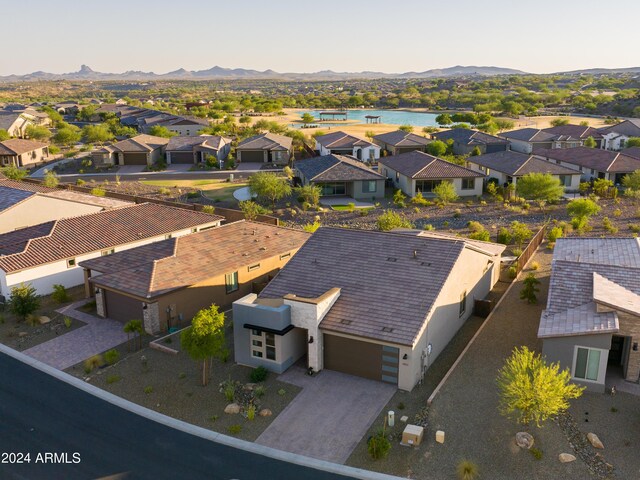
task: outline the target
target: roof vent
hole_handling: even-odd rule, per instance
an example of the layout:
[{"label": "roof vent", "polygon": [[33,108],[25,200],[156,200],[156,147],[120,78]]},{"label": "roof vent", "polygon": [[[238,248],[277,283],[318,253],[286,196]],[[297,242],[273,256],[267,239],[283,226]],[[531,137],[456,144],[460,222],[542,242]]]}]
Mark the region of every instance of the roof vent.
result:
[{"label": "roof vent", "polygon": [[340,322],[342,324],[347,325],[351,325],[352,321],[352,320],[345,319],[341,319]]},{"label": "roof vent", "polygon": [[387,326],[383,327],[382,326],[382,331],[385,332],[389,333],[393,332],[394,329],[390,327],[385,327]]},{"label": "roof vent", "polygon": [[261,251],[266,251],[267,249],[267,247],[263,246],[261,247],[260,248]]},{"label": "roof vent", "polygon": [[318,265],[319,263],[317,259],[314,259],[311,263],[315,265]]},{"label": "roof vent", "polygon": [[418,252],[419,251],[415,250],[413,252],[413,258],[417,258],[418,254]]},{"label": "roof vent", "polygon": [[387,261],[392,262],[396,262],[397,260],[397,258],[391,257],[387,257]]},{"label": "roof vent", "polygon": [[249,256],[249,253],[246,252],[241,255],[243,256]]},{"label": "roof vent", "polygon": [[424,266],[429,266],[427,267],[431,266],[431,262],[421,262],[421,265]]}]

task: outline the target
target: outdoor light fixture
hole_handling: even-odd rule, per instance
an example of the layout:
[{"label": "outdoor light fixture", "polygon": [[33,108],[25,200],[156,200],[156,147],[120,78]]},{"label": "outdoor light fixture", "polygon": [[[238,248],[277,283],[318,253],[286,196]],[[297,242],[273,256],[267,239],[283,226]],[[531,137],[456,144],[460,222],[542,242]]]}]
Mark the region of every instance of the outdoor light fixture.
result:
[{"label": "outdoor light fixture", "polygon": [[633,345],[632,349],[634,350],[632,351],[638,351],[638,342],[634,342]]},{"label": "outdoor light fixture", "polygon": [[149,306],[145,303],[143,303],[143,310],[146,310],[148,307]]},{"label": "outdoor light fixture", "polygon": [[314,340],[313,336],[310,336],[308,342],[310,344],[311,344],[315,341]]},{"label": "outdoor light fixture", "polygon": [[404,359],[402,360],[407,360],[408,358],[408,354],[405,353],[402,358]]},{"label": "outdoor light fixture", "polygon": [[96,294],[100,294],[101,293],[101,289],[99,288],[95,288],[95,292]]}]

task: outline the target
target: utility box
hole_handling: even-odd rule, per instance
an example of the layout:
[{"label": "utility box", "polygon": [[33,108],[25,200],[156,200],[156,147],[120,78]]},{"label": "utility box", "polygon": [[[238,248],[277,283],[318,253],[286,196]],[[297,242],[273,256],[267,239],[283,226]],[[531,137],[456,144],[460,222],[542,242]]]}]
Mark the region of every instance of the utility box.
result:
[{"label": "utility box", "polygon": [[389,427],[393,427],[395,424],[395,413],[393,410],[389,410],[391,411],[388,411],[388,425]]},{"label": "utility box", "polygon": [[419,446],[423,438],[424,432],[424,427],[409,424],[405,428],[402,435],[402,440],[400,444],[410,446]]}]

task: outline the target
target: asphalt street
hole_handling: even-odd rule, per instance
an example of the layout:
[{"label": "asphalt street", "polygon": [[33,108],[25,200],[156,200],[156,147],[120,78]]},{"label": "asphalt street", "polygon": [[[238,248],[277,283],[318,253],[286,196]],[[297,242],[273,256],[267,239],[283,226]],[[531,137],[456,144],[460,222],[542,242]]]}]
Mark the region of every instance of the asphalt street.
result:
[{"label": "asphalt street", "polygon": [[[123,409],[76,388],[0,352],[0,479],[18,480],[65,480],[107,478],[118,479],[237,479],[241,480],[262,479],[305,479],[316,480],[349,478],[343,476],[289,463],[213,442],[158,423]],[[30,454],[30,462],[17,463],[21,455]]]}]

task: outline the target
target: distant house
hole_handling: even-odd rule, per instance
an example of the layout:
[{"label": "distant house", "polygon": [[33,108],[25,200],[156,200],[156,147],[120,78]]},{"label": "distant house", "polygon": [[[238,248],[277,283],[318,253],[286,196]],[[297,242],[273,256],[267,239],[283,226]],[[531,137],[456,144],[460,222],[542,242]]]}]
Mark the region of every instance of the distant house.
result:
[{"label": "distant house", "polygon": [[426,196],[431,196],[434,188],[442,182],[452,182],[459,196],[482,196],[484,174],[430,155],[420,151],[412,151],[394,156],[382,157],[379,162],[378,171],[393,182],[395,188],[399,188],[404,193],[412,197],[419,192]]},{"label": "distant house", "polygon": [[46,161],[48,157],[49,153],[47,144],[33,140],[19,139],[10,139],[0,142],[0,166],[5,166],[12,165],[18,167],[28,167]]},{"label": "distant house", "polygon": [[131,203],[106,197],[100,197],[64,189],[49,188],[42,185],[5,179],[0,177],[0,234],[49,221],[92,213],[108,209],[129,205]]},{"label": "distant house", "polygon": [[385,177],[381,175],[354,158],[346,156],[331,154],[297,161],[294,165],[295,173],[303,185],[316,185],[321,188],[322,196],[347,196],[362,200],[370,200],[384,198],[385,192]]},{"label": "distant house", "polygon": [[616,151],[624,149],[629,138],[634,137],[640,137],[640,119],[627,119],[617,124],[604,127],[598,129],[599,133],[603,136],[602,148]]},{"label": "distant house", "polygon": [[100,166],[105,165],[152,165],[159,160],[163,158],[166,147],[170,139],[166,138],[142,134],[100,148],[92,152],[92,157],[96,165]]},{"label": "distant house", "polygon": [[36,125],[35,118],[29,116],[17,111],[5,110],[7,111],[0,111],[0,130],[6,130],[11,137],[24,138],[26,135],[27,128],[32,125]]},{"label": "distant house", "polygon": [[379,146],[390,155],[397,155],[413,151],[421,151],[426,152],[426,147],[432,140],[426,138],[422,136],[400,130],[377,135],[373,137],[373,142]]},{"label": "distant house", "polygon": [[342,155],[349,155],[361,161],[373,162],[380,158],[380,147],[372,143],[341,131],[338,131],[316,137],[316,149],[321,156],[333,154]]},{"label": "distant house", "polygon": [[466,158],[470,168],[483,174],[488,178],[495,178],[500,185],[511,184],[516,185],[518,179],[526,174],[536,173],[549,174],[558,179],[567,191],[577,191],[580,183],[581,173],[573,169],[544,160],[530,154],[525,154],[509,150],[507,151],[491,153]]},{"label": "distant house", "polygon": [[429,373],[429,369],[451,339],[472,314],[475,300],[485,298],[498,279],[503,245],[486,242],[475,242],[462,238],[422,235],[415,232],[399,233],[323,227],[316,231],[260,294],[250,294],[233,303],[235,362],[253,367],[262,366],[274,372],[282,372],[301,359],[315,372],[327,369],[388,383],[408,392]]},{"label": "distant house", "polygon": [[503,151],[508,149],[508,143],[505,139],[474,130],[463,128],[456,128],[431,134],[432,139],[442,141],[446,143],[449,141],[453,142],[452,148],[455,155],[466,155],[472,153],[476,147],[483,153],[492,153],[498,151]]},{"label": "distant house", "polygon": [[624,176],[640,168],[640,159],[632,157],[623,153],[595,148],[583,147],[578,147],[567,149],[544,149],[536,150],[533,154],[537,157],[581,172],[581,180],[588,181],[598,178],[602,178],[610,180],[616,184],[620,184]]},{"label": "distant house", "polygon": [[199,135],[202,129],[209,126],[209,124],[207,120],[194,117],[175,117],[168,119],[164,119],[157,122],[149,122],[143,126],[142,131],[147,132],[148,133],[152,127],[156,125],[166,127],[168,130],[181,136],[195,136]]},{"label": "distant house", "polygon": [[85,269],[85,284],[87,292],[96,297],[98,315],[126,322],[135,318],[143,319],[145,330],[152,334],[188,324],[198,311],[213,304],[227,310],[234,301],[250,293],[260,290],[292,257],[310,236],[306,232],[259,223],[240,221],[219,227],[150,244],[81,262],[80,266]]},{"label": "distant house", "polygon": [[63,115],[73,115],[77,114],[80,110],[80,105],[75,102],[62,102],[54,105],[54,109],[59,113]]},{"label": "distant house", "polygon": [[224,217],[194,211],[148,203],[143,203],[70,218],[55,220],[5,233],[0,235],[0,295],[8,298],[12,287],[24,282],[32,284],[38,294],[45,295],[52,292],[54,283],[67,287],[81,285],[84,281],[82,269],[77,266],[82,261],[169,238],[184,235],[200,229],[219,226]]},{"label": "distant house", "polygon": [[222,161],[227,157],[230,151],[231,143],[231,139],[216,135],[202,135],[198,136],[175,136],[170,138],[166,148],[166,154],[167,164],[196,164],[205,162],[208,156],[210,155]]},{"label": "distant house", "polygon": [[600,148],[603,138],[599,131],[592,127],[576,125],[561,125],[563,126],[552,127],[544,129],[526,128],[501,133],[500,136],[508,140],[510,144],[510,149],[522,153],[531,153],[536,150],[541,149],[562,149],[579,147],[584,145],[584,141],[589,137],[593,137],[596,142],[596,147]]},{"label": "distant house", "polygon": [[560,367],[569,371],[574,382],[585,386],[591,391],[604,392],[607,375],[612,374],[638,384],[640,371],[640,352],[637,347],[640,337],[640,245],[637,238],[572,238],[558,238],[554,249],[552,268],[547,305],[541,316],[537,337],[542,340],[542,352],[547,361],[560,363]]},{"label": "distant house", "polygon": [[247,163],[251,162],[266,163],[271,163],[281,165],[286,165],[292,157],[292,138],[286,136],[269,133],[264,133],[246,139],[240,142],[236,149],[236,158],[239,163]]}]

